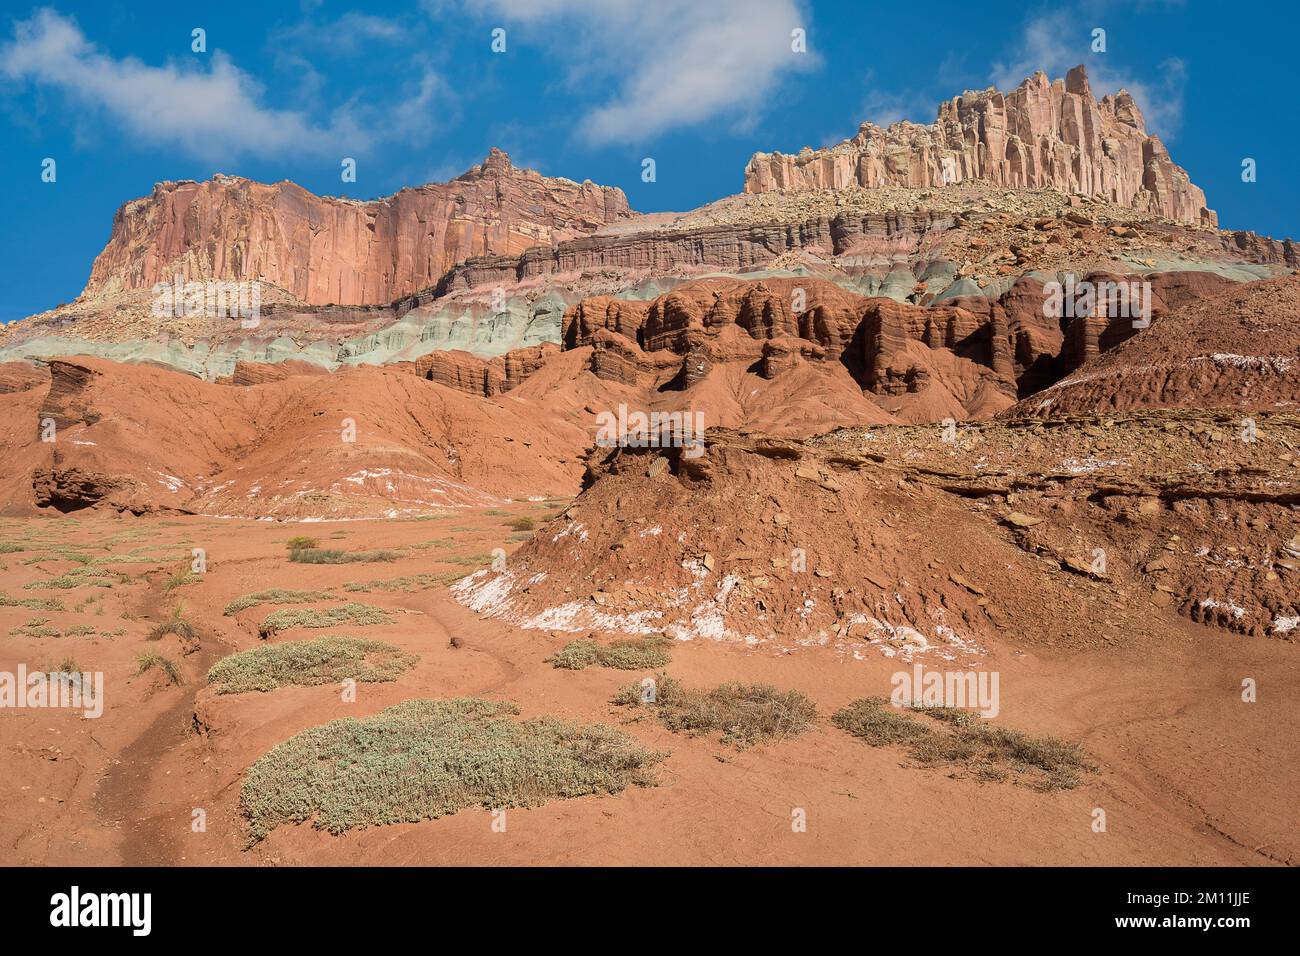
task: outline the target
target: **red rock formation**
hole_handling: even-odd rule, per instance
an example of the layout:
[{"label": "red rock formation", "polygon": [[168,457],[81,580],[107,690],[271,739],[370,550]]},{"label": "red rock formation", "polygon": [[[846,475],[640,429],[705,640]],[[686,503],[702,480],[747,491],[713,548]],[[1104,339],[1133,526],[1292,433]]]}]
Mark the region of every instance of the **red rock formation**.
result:
[{"label": "red rock formation", "polygon": [[558,353],[559,347],[549,342],[541,345],[517,349],[505,355],[486,360],[460,350],[436,351],[421,357],[412,363],[399,363],[393,367],[410,369],[422,378],[466,393],[489,397],[515,388],[545,364],[548,358]]},{"label": "red rock formation", "polygon": [[927,126],[904,121],[885,128],[865,122],[854,138],[822,150],[806,149],[796,156],[756,153],[745,170],[745,192],[896,185],[933,188],[974,178],[1004,186],[1054,189],[1094,196],[1187,223],[1215,226],[1218,216],[1206,207],[1205,195],[1171,159],[1160,139],[1147,133],[1142,114],[1126,91],[1095,100],[1084,67],[1080,65],[1055,82],[1039,71],[1006,95],[995,90],[969,91],[941,104],[936,122]]},{"label": "red rock formation", "polygon": [[184,280],[265,281],[281,287],[308,304],[384,304],[435,284],[453,265],[472,255],[497,254],[516,255],[531,247],[587,235],[601,225],[631,215],[622,190],[555,178],[513,167],[505,153],[492,149],[485,161],[451,182],[423,186],[370,202],[317,196],[288,181],[269,185],[221,175],[200,184],[192,181],[159,183],[151,195],[125,204],[116,215],[109,243],[95,261],[84,296],[129,289],[149,289],[178,275]]},{"label": "red rock formation", "polygon": [[296,360],[287,360],[276,363],[251,362],[241,360],[236,362],[234,370],[230,376],[214,379],[219,384],[226,384],[238,386],[250,386],[279,381],[297,375],[319,375],[328,374],[328,370],[312,363]]},{"label": "red rock formation", "polygon": [[1156,313],[1148,329],[1138,330],[1113,348],[1107,348],[1104,337],[1109,327],[1104,319],[1075,319],[1067,331],[1067,353],[1061,361],[1078,365],[1066,378],[1015,405],[1006,415],[1056,416],[1138,408],[1230,408],[1265,411],[1294,411],[1300,404],[1300,277],[1292,276],[1234,285],[1175,309]]}]

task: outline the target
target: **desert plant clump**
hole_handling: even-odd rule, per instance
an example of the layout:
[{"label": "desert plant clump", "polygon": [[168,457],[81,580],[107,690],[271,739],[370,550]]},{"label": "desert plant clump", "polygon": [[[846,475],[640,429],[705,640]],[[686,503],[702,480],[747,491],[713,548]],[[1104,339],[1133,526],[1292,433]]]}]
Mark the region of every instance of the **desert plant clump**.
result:
[{"label": "desert plant clump", "polygon": [[226,605],[223,611],[223,616],[232,616],[243,610],[264,604],[296,604],[332,600],[336,597],[328,591],[313,591],[273,588],[243,595]]},{"label": "desert plant clump", "polygon": [[168,593],[177,588],[199,582],[200,578],[187,565],[178,569],[170,575],[164,585],[164,593]]},{"label": "desert plant clump", "polygon": [[535,807],[554,799],[620,792],[631,785],[648,786],[655,784],[653,769],[664,755],[645,749],[626,733],[602,724],[580,725],[551,718],[517,721],[518,708],[509,702],[463,699],[411,699],[368,717],[338,719],[300,733],[271,750],[249,768],[240,795],[241,810],[249,824],[250,844],[260,841],[278,825],[313,820],[314,827],[335,834],[361,827],[434,819],[470,807]]},{"label": "desert plant clump", "polygon": [[349,552],[340,550],[320,548],[305,548],[289,551],[289,560],[294,563],[317,564],[335,564],[391,562],[401,557],[401,552],[390,549],[378,549],[365,551]]},{"label": "desert plant clump", "polygon": [[216,663],[207,673],[208,682],[217,686],[217,692],[222,695],[254,691],[266,692],[288,685],[311,686],[351,679],[363,683],[392,681],[414,664],[418,658],[384,642],[339,635],[333,635],[315,639],[267,645],[229,656]]},{"label": "desert plant clump", "polygon": [[291,552],[309,549],[314,549],[319,547],[319,539],[313,537],[300,535],[291,537],[286,544],[287,550]]},{"label": "desert plant clump", "polygon": [[833,714],[831,720],[832,724],[873,746],[883,746],[922,737],[931,733],[931,729],[924,723],[911,716],[891,710],[887,700],[879,697],[857,699]]},{"label": "desert plant clump", "polygon": [[390,623],[393,619],[390,613],[378,607],[357,602],[350,602],[341,606],[324,609],[287,609],[273,612],[263,621],[260,630],[264,635],[295,627],[308,628],[321,628],[348,625],[366,626]]},{"label": "desert plant clump", "polygon": [[155,668],[161,670],[170,682],[179,686],[183,680],[176,662],[156,651],[150,650],[137,655],[137,674],[141,675]]},{"label": "desert plant clump", "polygon": [[38,637],[61,637],[62,633],[58,628],[50,624],[48,619],[40,618],[31,618],[23,625],[13,628],[9,632],[11,636]]},{"label": "desert plant clump", "polygon": [[348,582],[343,585],[343,590],[347,592],[372,592],[377,591],[392,592],[396,591],[411,592],[432,588],[458,580],[464,576],[462,572],[457,571],[438,574],[424,573],[387,579],[381,579],[364,582]]},{"label": "desert plant clump", "polygon": [[650,706],[661,723],[671,731],[694,736],[719,733],[723,743],[743,748],[768,740],[796,736],[810,729],[816,717],[816,709],[812,700],[800,691],[781,691],[769,685],[728,682],[707,690],[686,689],[675,679],[661,672],[654,679],[653,700],[647,700],[646,687],[641,684],[629,685],[612,700],[619,706]]},{"label": "desert plant clump", "polygon": [[184,615],[184,606],[178,603],[174,605],[167,619],[154,626],[146,636],[148,641],[158,641],[170,634],[174,634],[185,643],[195,643],[198,639],[196,631]]},{"label": "desert plant clump", "polygon": [[672,658],[668,649],[673,642],[663,634],[652,635],[615,641],[603,647],[590,638],[579,639],[570,643],[546,660],[558,668],[579,670],[593,665],[626,670],[651,669],[666,666]]},{"label": "desert plant clump", "polygon": [[916,719],[908,714],[891,710],[887,700],[878,697],[855,700],[832,716],[832,724],[876,747],[904,743],[912,759],[925,766],[953,766],[980,779],[1000,781],[1010,778],[1043,791],[1075,788],[1082,780],[1082,775],[1097,769],[1089,763],[1081,746],[1048,736],[1033,736],[1013,729],[989,726],[975,712],[949,707],[917,707],[908,710],[931,718],[946,729]]},{"label": "desert plant clump", "polygon": [[65,610],[65,606],[61,600],[54,598],[49,599],[31,598],[27,599],[13,598],[0,591],[0,607],[20,607],[32,610],[59,611]]},{"label": "desert plant clump", "polygon": [[92,566],[81,565],[55,577],[42,581],[32,581],[24,585],[24,589],[61,589],[65,590],[81,587],[94,587],[111,588],[113,584],[122,582],[122,577]]},{"label": "desert plant clump", "polygon": [[533,531],[536,525],[534,519],[528,516],[520,516],[513,518],[507,522],[507,526],[512,530],[518,532]]}]

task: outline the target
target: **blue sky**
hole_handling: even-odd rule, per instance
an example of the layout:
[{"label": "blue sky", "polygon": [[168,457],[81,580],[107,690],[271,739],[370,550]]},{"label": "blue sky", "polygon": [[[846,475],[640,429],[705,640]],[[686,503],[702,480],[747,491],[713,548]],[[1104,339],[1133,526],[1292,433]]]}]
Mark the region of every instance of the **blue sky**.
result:
[{"label": "blue sky", "polygon": [[[406,2],[168,2],[27,4],[9,0],[0,19],[0,218],[0,320],[9,321],[75,298],[107,238],[115,209],[163,180],[204,179],[219,171],[265,181],[290,179],[317,193],[370,198],[459,174],[495,145],[546,174],[621,186],[638,211],[681,210],[739,191],[751,152],[826,145],[851,136],[862,119],[932,121],[938,101],[968,88],[1010,87],[1038,67],[1057,77],[1075,63],[1087,63],[1098,94],[1126,86],[1228,228],[1247,228],[1280,238],[1300,235],[1293,75],[1297,18],[1293,3],[1143,0],[1041,4],[933,0],[908,4],[807,0],[413,0]],[[340,181],[341,158],[357,159],[357,182]],[[791,53],[790,30],[806,30],[807,54]],[[1106,53],[1091,53],[1092,30],[1106,29]],[[1241,182],[1241,162],[1256,159],[1257,182]],[[641,161],[656,160],[657,182],[641,182]],[[56,160],[56,182],[41,182],[42,160]],[[192,52],[194,28],[206,30],[206,52]],[[505,53],[492,52],[493,31],[505,30]]]}]

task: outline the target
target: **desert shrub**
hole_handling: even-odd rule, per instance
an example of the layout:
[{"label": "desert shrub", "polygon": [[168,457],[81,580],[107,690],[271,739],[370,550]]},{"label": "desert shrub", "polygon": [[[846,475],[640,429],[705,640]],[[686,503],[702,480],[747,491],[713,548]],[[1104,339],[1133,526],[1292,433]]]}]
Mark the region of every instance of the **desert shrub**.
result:
[{"label": "desert shrub", "polygon": [[597,664],[599,659],[597,643],[591,639],[580,639],[571,642],[553,655],[544,660],[557,668],[579,670]]},{"label": "desert shrub", "polygon": [[411,699],[368,717],[339,719],[299,733],[270,751],[249,768],[241,791],[240,807],[249,825],[250,843],[260,840],[278,825],[312,820],[315,828],[337,834],[359,827],[433,819],[470,807],[534,807],[553,799],[619,792],[631,785],[654,785],[653,767],[663,756],[643,748],[628,734],[601,724],[579,725],[550,718],[522,721],[509,719],[519,713],[514,704],[473,699]]},{"label": "desert shrub", "polygon": [[177,588],[199,582],[199,577],[191,571],[188,564],[172,573],[164,584],[164,593],[168,593]]},{"label": "desert shrub", "polygon": [[183,605],[177,604],[172,609],[167,619],[154,626],[146,636],[146,640],[157,641],[170,634],[174,634],[186,643],[197,641],[197,635],[193,627],[185,617]]},{"label": "desert shrub", "polygon": [[1010,776],[1041,791],[1074,788],[1082,782],[1082,775],[1095,769],[1088,761],[1081,746],[1049,736],[1032,736],[1017,730],[978,723],[959,726],[950,734],[936,736],[913,749],[912,756],[923,764],[958,764],[982,779],[1003,780]]},{"label": "desert shrub", "polygon": [[311,640],[295,641],[263,646],[226,657],[211,668],[207,676],[208,682],[217,685],[220,694],[266,691],[289,685],[312,686],[328,683],[336,683],[349,678],[363,683],[392,681],[416,662],[417,657],[384,642],[332,635]]},{"label": "desert shrub", "polygon": [[296,551],[308,549],[314,549],[319,547],[319,539],[308,536],[295,536],[290,538],[286,544],[286,548],[290,551]]},{"label": "desert shrub", "polygon": [[449,556],[444,559],[439,559],[449,563],[464,566],[480,566],[486,564],[490,564],[494,559],[493,555],[489,553],[487,554],[463,555],[457,555]]},{"label": "desert shrub", "polygon": [[33,610],[61,611],[66,608],[60,599],[49,599],[31,598],[25,599],[13,598],[0,591],[0,607],[20,607]]},{"label": "desert shrub", "polygon": [[137,655],[137,674],[141,675],[155,668],[160,669],[173,684],[180,685],[183,681],[179,668],[174,661],[158,652],[150,650]]},{"label": "desert shrub", "polygon": [[507,522],[508,527],[517,532],[531,531],[535,529],[535,522],[533,518],[528,516],[520,516],[514,518]]},{"label": "desert shrub", "polygon": [[223,612],[223,616],[231,616],[245,609],[264,604],[288,604],[311,603],[319,601],[333,600],[335,596],[327,591],[312,591],[272,588],[244,595],[227,604]]},{"label": "desert shrub", "polygon": [[51,579],[29,582],[24,585],[24,589],[69,589],[85,586],[111,588],[115,582],[121,582],[121,577],[92,566],[79,566]]},{"label": "desert shrub", "polygon": [[890,709],[888,701],[878,697],[855,700],[834,714],[831,723],[874,746],[904,743],[911,758],[926,766],[952,766],[986,781],[1013,778],[1041,790],[1068,789],[1079,785],[1083,774],[1094,770],[1081,746],[1048,736],[1032,736],[1013,729],[989,726],[974,712],[956,708],[922,707],[912,709],[946,726],[942,729]]},{"label": "desert shrub", "polygon": [[545,660],[557,668],[580,669],[598,664],[605,667],[629,670],[648,669],[666,666],[671,660],[670,648],[671,640],[662,634],[653,634],[640,637],[615,641],[603,647],[590,638],[576,640],[571,642],[554,655]]},{"label": "desert shrub", "polygon": [[707,690],[686,689],[676,680],[661,672],[656,678],[654,702],[643,701],[643,687],[639,684],[629,685],[614,698],[614,704],[651,707],[662,724],[670,730],[692,736],[720,733],[722,742],[742,748],[770,739],[795,736],[809,729],[816,716],[815,704],[800,691],[781,691],[768,685],[729,682]]},{"label": "desert shrub", "polygon": [[40,618],[31,618],[23,625],[10,629],[10,636],[39,637],[51,637],[55,638],[63,636],[58,628],[50,624],[48,619]]},{"label": "desert shrub", "polygon": [[437,574],[425,573],[386,579],[374,580],[367,582],[348,582],[343,585],[343,590],[349,592],[371,592],[378,591],[391,592],[395,591],[410,592],[427,589],[449,583],[463,577],[463,572],[456,571]]},{"label": "desert shrub", "polygon": [[0,554],[18,553],[27,550],[27,545],[11,542],[0,542]]},{"label": "desert shrub", "polygon": [[332,549],[316,548],[303,548],[289,552],[289,561],[296,563],[319,564],[335,564],[389,562],[397,560],[402,555],[399,551],[388,549],[380,549],[364,551],[350,552]]},{"label": "desert shrub", "polygon": [[296,627],[307,628],[324,628],[350,624],[361,626],[391,623],[392,615],[380,608],[357,602],[350,602],[341,606],[324,609],[289,609],[273,612],[263,622],[260,629],[264,634]]},{"label": "desert shrub", "polygon": [[893,711],[886,699],[879,697],[857,699],[833,714],[831,720],[834,725],[874,746],[882,746],[922,737],[933,732],[927,725],[911,716]]}]

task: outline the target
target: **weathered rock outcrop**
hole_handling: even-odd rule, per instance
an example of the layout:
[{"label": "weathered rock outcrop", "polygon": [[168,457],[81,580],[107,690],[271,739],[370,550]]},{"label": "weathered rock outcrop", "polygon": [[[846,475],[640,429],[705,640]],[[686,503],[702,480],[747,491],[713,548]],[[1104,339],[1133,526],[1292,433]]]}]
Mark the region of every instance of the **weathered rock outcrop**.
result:
[{"label": "weathered rock outcrop", "polygon": [[1067,331],[1066,361],[1073,366],[1066,378],[1016,404],[1006,415],[1055,417],[1118,410],[1161,408],[1231,408],[1258,412],[1296,411],[1300,402],[1300,276],[1225,286],[1222,290],[1155,314],[1149,328],[1133,330],[1131,324],[1084,317],[1074,319]]},{"label": "weathered rock outcrop", "polygon": [[939,187],[975,178],[1004,186],[1054,189],[1093,196],[1186,223],[1216,226],[1218,216],[1206,206],[1206,196],[1172,160],[1159,138],[1147,133],[1141,112],[1126,90],[1095,100],[1084,66],[1077,66],[1062,80],[1051,81],[1039,71],[1006,95],[994,89],[966,92],[940,105],[936,121],[928,126],[904,121],[885,128],[865,122],[852,139],[822,150],[805,149],[796,156],[756,153],[745,170],[745,192],[883,186]]},{"label": "weathered rock outcrop", "polygon": [[184,280],[264,281],[281,287],[308,304],[384,305],[435,284],[453,265],[475,254],[518,254],[531,247],[576,238],[631,214],[622,190],[544,176],[514,167],[504,152],[493,149],[483,163],[450,182],[408,189],[372,202],[317,196],[290,182],[264,184],[222,175],[200,184],[192,181],[159,183],[151,195],[125,204],[116,215],[109,243],[95,261],[84,296],[150,287],[179,275]]}]

